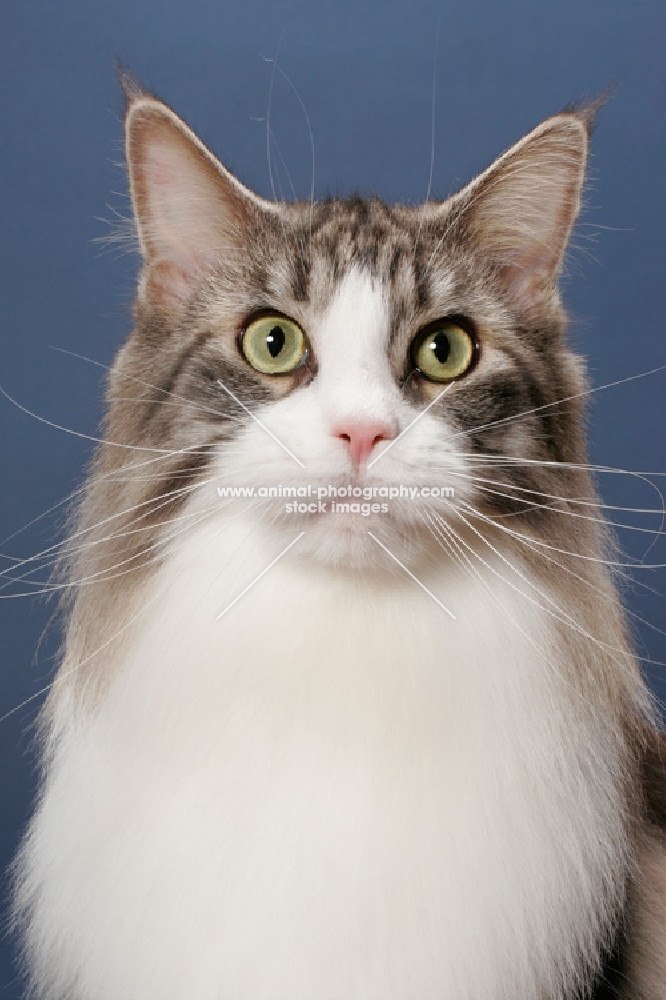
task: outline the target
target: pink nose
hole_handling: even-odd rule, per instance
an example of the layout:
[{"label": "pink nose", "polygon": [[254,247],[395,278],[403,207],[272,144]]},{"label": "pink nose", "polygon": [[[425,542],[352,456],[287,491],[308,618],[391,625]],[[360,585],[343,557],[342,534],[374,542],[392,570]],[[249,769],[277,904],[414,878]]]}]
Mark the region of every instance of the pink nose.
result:
[{"label": "pink nose", "polygon": [[364,464],[376,444],[383,440],[390,440],[393,436],[390,425],[383,423],[349,422],[336,427],[332,433],[346,443],[353,463],[357,466]]}]

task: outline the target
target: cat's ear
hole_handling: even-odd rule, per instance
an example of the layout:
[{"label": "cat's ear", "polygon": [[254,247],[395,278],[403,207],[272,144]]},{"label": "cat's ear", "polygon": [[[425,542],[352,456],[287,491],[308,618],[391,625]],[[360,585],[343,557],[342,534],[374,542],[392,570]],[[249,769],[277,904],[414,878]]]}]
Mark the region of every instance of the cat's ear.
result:
[{"label": "cat's ear", "polygon": [[592,110],[560,114],[548,119],[499,158],[454,199],[452,223],[456,228],[460,223],[465,241],[471,241],[491,263],[514,307],[527,320],[537,321],[556,293],[556,283],[572,228],[579,211],[588,149],[588,138],[592,115]]},{"label": "cat's ear", "polygon": [[143,291],[168,308],[177,308],[186,301],[203,274],[229,256],[241,252],[251,226],[262,212],[274,210],[274,206],[250,192],[226,169],[189,128],[168,106],[144,92],[132,81],[122,80],[128,102],[125,123],[125,141],[130,188],[141,252],[147,267]]}]

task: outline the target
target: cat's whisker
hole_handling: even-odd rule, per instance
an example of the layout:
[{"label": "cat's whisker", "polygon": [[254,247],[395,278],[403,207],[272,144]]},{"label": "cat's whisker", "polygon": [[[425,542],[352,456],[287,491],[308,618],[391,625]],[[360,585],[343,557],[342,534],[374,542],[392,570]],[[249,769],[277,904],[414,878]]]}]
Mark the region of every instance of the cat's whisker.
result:
[{"label": "cat's whisker", "polygon": [[[296,192],[288,169],[283,155],[272,128],[270,130],[270,138],[285,172],[292,194],[292,199],[296,200]],[[285,195],[278,172],[277,178],[279,201],[287,203],[288,199]]]},{"label": "cat's whisker", "polygon": [[[473,466],[480,467],[480,471],[497,469],[510,468],[526,464],[538,468],[541,464],[553,469],[560,465],[564,468],[591,472],[604,471],[615,474],[637,477],[657,492],[661,500],[663,495],[657,486],[648,479],[646,474],[627,470],[589,466],[575,466],[565,463],[542,463],[534,461],[525,462],[521,459],[511,459],[502,463],[501,457],[490,455],[486,457],[475,454],[456,453],[458,458],[463,458]],[[596,494],[591,493],[590,497],[575,497],[544,493],[540,495],[558,499],[564,502],[585,505],[601,509],[648,514],[661,515],[663,511],[662,507],[647,508],[608,504],[600,501]],[[511,483],[497,483],[507,488],[532,493],[538,492],[528,487],[520,487]],[[441,472],[458,472],[447,461],[436,467]]]},{"label": "cat's whisker", "polygon": [[[112,539],[117,539],[133,532],[131,531],[115,531],[106,536],[74,546],[69,545],[69,541],[93,531],[109,520],[127,515],[141,509],[141,513],[125,522],[127,527],[138,524],[142,519],[154,517],[155,513],[164,507],[187,498],[194,491],[203,489],[211,484],[230,477],[233,473],[219,473],[204,480],[200,480],[147,499],[134,506],[120,511],[104,521],[99,521],[72,535],[67,539],[29,558],[36,559],[62,547],[62,552],[56,554],[52,561],[58,562],[65,552],[69,558],[73,553],[87,550]],[[218,502],[219,509],[223,509],[234,501],[237,497],[223,498],[219,497]],[[156,526],[151,524],[134,531],[154,530]],[[11,569],[16,570],[19,564],[30,560],[16,560]],[[182,478],[191,478],[191,474],[187,477],[184,473]],[[45,568],[43,562],[39,569]],[[168,476],[171,481],[175,476]],[[159,476],[158,481],[165,477]]]},{"label": "cat's whisker", "polygon": [[[73,533],[66,539],[53,544],[37,553],[23,559],[12,566],[12,570],[16,570],[57,550],[62,549],[74,540],[83,536],[114,520],[125,516],[143,508],[149,508],[146,512],[147,517],[150,513],[150,505],[154,505],[159,500],[163,500],[186,493],[188,488],[180,487],[154,497],[149,498],[122,510],[115,512],[107,517]],[[1,577],[5,571],[0,571]]]},{"label": "cat's whisker", "polygon": [[[125,515],[141,507],[148,507],[138,515],[128,520],[124,526],[127,530],[110,532],[110,534],[74,545],[69,544],[76,536],[93,531],[101,526],[102,522],[89,526],[81,532],[24,560],[14,559],[11,566],[0,572],[5,582],[0,586],[0,590],[8,589],[12,585],[21,582],[29,586],[34,585],[34,581],[30,581],[29,577],[48,568],[70,563],[76,556],[112,541],[116,541],[133,535],[156,530],[156,525],[152,523],[138,527],[134,527],[146,518],[154,519],[156,513],[164,507],[184,499],[195,491],[204,488],[212,483],[229,477],[230,473],[222,473],[202,481],[198,481],[146,501],[136,507],[119,512],[116,516]],[[208,509],[222,511],[233,504],[237,497],[219,498],[214,506]],[[37,563],[27,572],[19,576],[14,576],[17,570],[33,560]],[[179,519],[179,517],[168,519],[160,519],[160,526],[167,524]],[[180,516],[184,518],[198,516],[196,511]],[[269,502],[271,498],[254,498],[260,503]],[[12,594],[3,597],[31,596],[28,594]],[[40,585],[48,587],[53,585],[44,583]],[[76,581],[72,581],[68,586],[73,586]]]},{"label": "cat's whisker", "polygon": [[584,507],[592,507],[601,510],[613,510],[636,514],[663,514],[663,509],[659,507],[625,507],[615,504],[602,503],[595,497],[580,497],[560,496],[555,493],[545,493],[527,486],[518,486],[513,483],[504,483],[494,479],[488,479],[483,476],[475,476],[470,473],[466,473],[454,468],[446,465],[439,467],[453,475],[472,480],[476,482],[487,483],[494,486],[500,486],[504,489],[516,490],[520,493],[528,493],[534,496],[544,497],[553,500],[559,500],[563,503],[579,504]]},{"label": "cat's whisker", "polygon": [[[481,539],[485,542],[500,559],[523,579],[535,590],[550,603],[555,607],[558,607],[552,600],[542,593],[542,591],[533,583],[526,578],[506,557],[502,555],[500,551],[494,547],[490,541],[480,532],[461,514],[459,509],[456,509],[457,516]],[[502,525],[496,524],[494,520],[479,511],[470,504],[464,502],[464,506],[470,516],[478,518],[491,527],[498,527],[501,531],[508,530]],[[630,656],[626,651],[614,646],[611,646],[601,640],[588,635],[583,629],[583,633],[588,638],[612,652],[619,652]],[[666,666],[666,664],[659,661],[646,658],[634,653],[634,658],[653,665],[654,666]],[[533,547],[523,535],[522,541],[530,548],[534,551]],[[548,560],[559,566],[562,564],[552,558]],[[577,574],[573,574],[578,580],[584,580]],[[566,615],[573,621],[572,615]],[[594,590],[599,590],[595,586]],[[567,614],[565,611],[561,613]],[[659,628],[657,631],[661,631]]]},{"label": "cat's whisker", "polygon": [[[631,654],[625,649],[608,644],[597,638],[580,625],[576,620],[515,566],[479,531],[457,510],[457,515],[470,530],[513,572],[534,591],[546,601],[545,605],[515,585],[483,558],[477,550],[464,541],[449,522],[446,526],[448,530],[455,533],[461,543],[495,576],[531,604],[605,652],[621,671],[629,677],[633,676]],[[663,665],[651,660],[647,660],[651,665]],[[621,655],[623,659],[617,659],[616,652]]]},{"label": "cat's whisker", "polygon": [[[290,186],[293,200],[296,200],[297,196],[290,172],[287,165],[276,137],[272,129],[270,131],[271,139],[274,145]],[[295,244],[297,249],[295,253],[290,250],[290,255],[294,258],[299,257],[304,260],[307,258],[305,238],[301,239],[298,232],[294,230],[293,235]],[[280,189],[280,200],[286,202],[287,200],[280,184],[278,175],[278,185]],[[278,65],[277,70],[281,71]]]},{"label": "cat's whisker", "polygon": [[470,461],[490,465],[530,465],[574,470],[592,473],[599,473],[618,474],[643,477],[658,477],[665,476],[666,472],[625,469],[601,464],[568,462],[561,459],[540,459],[527,457],[476,451],[477,452],[459,452],[458,455]]},{"label": "cat's whisker", "polygon": [[471,431],[475,433],[496,427],[563,404],[574,400],[583,398],[604,390],[656,374],[666,369],[666,365],[661,365],[651,369],[604,384],[600,386],[592,387],[582,391],[542,405],[483,424],[471,427],[462,431],[454,432],[451,436],[451,440],[467,435]]},{"label": "cat's whisker", "polygon": [[310,241],[310,250],[311,252],[312,230],[314,207],[315,175],[315,150],[313,132],[310,119],[304,103],[298,90],[292,80],[277,62],[277,54],[276,56],[275,67],[293,92],[300,106],[304,116],[308,131],[310,143],[312,169],[311,170],[311,184],[309,197],[310,209],[309,215]]},{"label": "cat's whisker", "polygon": [[265,122],[266,128],[266,152],[269,181],[274,202],[278,200],[273,176],[270,143],[271,129],[270,122],[277,60],[284,35],[284,28],[278,41],[274,58],[265,60],[271,62],[271,73]]},{"label": "cat's whisker", "polygon": [[431,101],[431,138],[430,165],[428,182],[425,199],[420,214],[418,227],[414,243],[419,244],[422,229],[431,193],[434,173],[435,151],[436,96],[437,68],[437,63],[439,36],[441,17],[441,9],[437,21],[435,39],[433,62],[433,79]]},{"label": "cat's whisker", "polygon": [[[145,405],[164,407],[181,407],[179,400],[175,399],[148,400],[145,396],[119,396],[115,395],[108,397],[108,402],[113,403],[124,402],[134,404],[138,406]],[[223,414],[210,408],[205,408],[210,412],[224,419],[232,422],[239,423],[243,422],[241,418],[233,414]],[[190,400],[188,404],[195,406],[198,409],[205,409],[201,404],[197,404]]]},{"label": "cat's whisker", "polygon": [[[66,541],[61,544],[61,549],[49,558],[41,561],[28,572],[17,577],[6,576],[8,571],[2,574],[6,582],[0,586],[0,590],[8,589],[9,584],[26,581],[34,573],[43,571],[50,566],[56,567],[64,561],[68,563],[77,555],[83,552],[89,552],[96,547],[144,532],[155,531],[157,526],[153,523],[139,527],[131,527],[146,518],[153,518],[160,509],[173,503],[175,499],[181,500],[197,488],[207,485],[210,481],[193,484],[186,490],[173,491],[162,503],[157,503],[139,516],[131,519],[127,522],[127,530],[113,532],[102,537],[86,541],[78,545],[69,546]],[[218,502],[213,509],[223,509],[230,505],[235,497],[223,502]],[[160,526],[170,523],[179,518],[160,519]],[[196,511],[180,516],[183,517],[196,517]],[[99,527],[99,524],[91,526],[89,530]]]},{"label": "cat's whisker", "polygon": [[[123,466],[105,475],[104,479],[109,483],[121,484],[145,482],[146,483],[163,481],[167,473],[157,472],[139,476],[124,475],[125,470],[131,470],[134,466]],[[169,480],[174,480],[182,479],[186,481],[192,478],[193,472],[187,468],[170,471],[168,475]],[[224,447],[225,460],[239,454],[243,454],[242,450]],[[221,473],[212,476],[210,480],[224,478],[234,474],[232,473]],[[197,455],[198,449],[192,453]]]},{"label": "cat's whisker", "polygon": [[[590,580],[574,571],[571,567],[545,552],[538,550],[527,536],[522,536],[518,541],[540,558],[556,566],[566,574],[593,591],[611,608],[615,607],[616,600],[614,594],[605,591]],[[666,630],[661,629],[653,623],[627,608],[626,613],[635,620],[654,631],[662,635],[666,635]],[[477,516],[501,529],[502,525],[497,523],[495,517],[487,517],[471,505],[465,505],[471,516]]]},{"label": "cat's whisker", "polygon": [[[553,659],[548,653],[517,621],[515,617],[497,595],[496,591],[483,576],[473,562],[471,557],[488,571],[493,569],[474,547],[467,543],[449,522],[433,511],[424,515],[424,519],[430,528],[431,532],[440,545],[446,542],[446,547],[449,553],[454,545],[461,560],[467,565],[469,574],[479,582],[492,599],[502,610],[506,617],[518,631],[528,642],[558,676],[562,677],[562,673]],[[494,571],[494,575],[508,583],[500,574]]]},{"label": "cat's whisker", "polygon": [[[60,669],[51,681],[0,717],[0,724],[17,712],[49,692],[55,685],[63,682],[90,662],[132,627],[163,595],[170,585],[181,576],[185,570],[183,569],[173,577],[167,578],[163,585],[143,606],[137,613],[132,616],[106,640],[75,664],[65,670]],[[224,529],[225,525],[223,524],[213,538],[217,538]],[[210,538],[205,538],[204,541],[207,547],[210,543]],[[252,509],[251,503],[243,512]]]},{"label": "cat's whisker", "polygon": [[[560,621],[571,626],[591,641],[613,652],[625,652],[592,636],[576,622],[573,616],[559,606],[555,600],[547,594],[531,580],[517,567],[484,535],[462,514],[459,507],[449,504],[450,508],[455,509],[456,515],[499,559],[553,609],[552,611],[535,601],[536,604],[548,613],[553,614]],[[471,505],[463,502],[463,506],[472,514],[479,514]],[[484,522],[492,527],[493,521],[489,518],[479,515]],[[534,601],[527,593],[522,595],[530,601]]]},{"label": "cat's whisker", "polygon": [[[291,192],[292,200],[296,200],[296,193],[294,185],[283,154],[273,129],[271,127],[270,132],[270,139],[276,151],[285,173]],[[278,176],[279,200],[286,203],[288,200],[285,195]]]},{"label": "cat's whisker", "polygon": [[[455,508],[456,516],[511,570],[518,576],[520,580],[532,589],[550,605],[553,610],[546,608],[528,594],[526,594],[487,564],[491,571],[529,601],[548,613],[553,615],[557,620],[565,624],[572,625],[582,634],[586,634],[582,628],[576,624],[572,616],[559,607],[555,601],[548,595],[546,595],[531,581],[502,553],[478,530],[465,518],[459,508]],[[493,523],[488,520],[489,525]]]},{"label": "cat's whisker", "polygon": [[[270,130],[270,137],[274,146],[287,179],[291,192],[292,200],[297,200],[296,192],[290,172],[278,141],[272,128]],[[299,256],[304,260],[306,257],[306,249],[305,242],[301,240],[298,232],[294,230],[293,235],[297,250],[296,254],[290,249],[290,256],[294,257]],[[280,182],[278,173],[278,182],[280,201],[287,202],[285,195]],[[279,65],[277,70],[280,71]]]},{"label": "cat's whisker", "polygon": [[[210,514],[218,509],[216,504],[201,511],[197,511],[183,518],[168,519],[162,522],[165,526],[181,520],[187,520],[191,522],[183,525],[177,530],[159,537],[125,558],[87,576],[72,579],[62,583],[45,583],[38,589],[20,593],[0,594],[0,600],[7,600],[66,592],[83,586],[99,585],[129,574],[139,572],[160,560],[159,551],[165,549],[168,544],[187,530],[205,520]],[[123,567],[129,567],[119,572],[115,572]]]},{"label": "cat's whisker", "polygon": [[192,449],[186,449],[176,450],[128,444],[94,436],[65,427],[47,419],[35,413],[21,404],[12,397],[0,386],[0,393],[10,402],[22,412],[45,425],[73,436],[99,444],[103,444],[109,447],[133,451],[147,452],[170,456],[187,453],[191,453]]},{"label": "cat's whisker", "polygon": [[[64,497],[3,539],[0,543],[3,546],[29,528],[61,507],[84,495],[87,489],[85,484],[76,488]],[[147,459],[142,459],[138,462],[123,466],[121,469],[98,474],[98,482],[111,482],[118,481],[116,477],[120,475],[121,471],[141,468],[167,459],[172,456],[168,453]],[[19,557],[14,557],[0,553],[0,558],[14,559],[19,562]],[[185,449],[184,454],[189,452]]]},{"label": "cat's whisker", "polygon": [[[98,584],[105,583],[127,573],[140,572],[153,565],[159,565],[172,541],[195,528],[232,503],[229,501],[225,504],[214,504],[179,517],[162,521],[162,525],[174,524],[183,521],[187,521],[171,533],[156,538],[141,550],[130,557],[86,578],[82,578],[78,581],[72,581],[72,586],[82,584]],[[114,571],[136,559],[145,560],[119,574]],[[255,498],[251,504],[243,511],[256,510],[264,502],[262,498]]]},{"label": "cat's whisker", "polygon": [[[510,457],[505,464],[526,464],[532,466],[558,467],[595,472],[619,475],[628,475],[645,483],[658,495],[661,505],[659,509],[651,511],[638,508],[626,508],[610,505],[600,505],[606,509],[624,510],[629,512],[661,514],[660,527],[640,559],[643,561],[654,546],[666,523],[666,498],[656,483],[652,482],[651,476],[659,476],[663,473],[644,473],[631,470],[622,470],[604,466],[585,465],[581,466],[560,462],[541,462]],[[477,464],[484,464],[484,458],[477,455],[463,456],[469,460],[475,460]],[[486,456],[491,467],[503,464],[495,460],[496,456]],[[561,498],[565,503],[567,498]]]},{"label": "cat's whisker", "polygon": [[[227,420],[242,422],[242,417],[214,408],[193,400],[189,397],[180,395],[163,387],[151,383],[125,372],[120,372],[122,378],[139,384],[145,387],[162,393],[176,401],[184,402],[197,409]],[[99,361],[83,355],[63,348],[52,346],[51,349],[86,362],[110,372],[112,367]],[[164,402],[161,400],[150,400],[151,403]]]},{"label": "cat's whisker", "polygon": [[[10,570],[15,570],[32,561],[36,560],[67,545],[74,539],[82,535],[93,531],[103,524],[161,500],[184,492],[181,487],[142,501],[135,505],[116,512],[105,519],[77,531],[64,540],[56,543],[29,557],[22,558],[0,553],[0,558],[4,558],[12,562],[12,566],[5,570],[0,570],[0,578]],[[195,454],[204,449],[200,446],[165,453],[153,458],[121,467],[98,476],[98,482],[125,482],[122,473],[173,457],[174,455]],[[31,526],[71,500],[85,493],[87,487],[81,486],[4,539],[3,545],[17,536]],[[231,474],[222,473],[191,485],[193,488],[203,486],[220,479],[226,478]],[[180,475],[177,471],[169,473],[170,481]],[[182,477],[192,476],[191,472],[183,470]],[[155,477],[158,481],[165,478],[163,474]],[[231,449],[225,454],[234,454]]]},{"label": "cat's whisker", "polygon": [[[271,154],[271,139],[272,135],[271,122],[271,118],[273,95],[275,83],[275,76],[277,71],[279,54],[284,36],[284,28],[278,42],[275,54],[272,60],[267,60],[272,63],[271,75],[269,89],[266,118],[266,151],[270,185],[274,201],[278,201],[275,184]],[[289,256],[293,255],[288,236],[285,221],[283,216],[280,212],[279,218],[279,222],[283,237],[286,250]]]},{"label": "cat's whisker", "polygon": [[[650,570],[664,568],[666,564],[647,564],[640,562],[621,562],[588,555],[574,551],[562,549],[534,536],[526,536],[493,519],[492,523],[514,537],[519,540],[528,537],[536,545],[558,553],[562,555],[605,566],[611,569],[619,568],[632,570],[643,569]],[[457,503],[465,503],[458,499]]]},{"label": "cat's whisker", "polygon": [[[529,509],[535,509],[589,521],[602,525],[609,524],[615,528],[649,534],[658,537],[665,534],[661,529],[655,529],[614,521],[607,518],[585,514],[567,509],[566,507],[560,508],[539,502],[537,503],[526,498],[481,484],[496,482],[456,470],[451,470],[451,474],[454,478],[458,478],[475,483],[478,489],[484,493],[521,503],[525,505],[525,512]],[[533,496],[558,500],[565,504],[573,504],[588,505],[586,501],[571,499],[541,492],[535,489],[523,488],[511,484],[495,483],[507,490],[517,490]],[[663,514],[662,510],[653,509],[629,508],[633,513]],[[606,505],[589,503],[590,507],[603,507]]]}]

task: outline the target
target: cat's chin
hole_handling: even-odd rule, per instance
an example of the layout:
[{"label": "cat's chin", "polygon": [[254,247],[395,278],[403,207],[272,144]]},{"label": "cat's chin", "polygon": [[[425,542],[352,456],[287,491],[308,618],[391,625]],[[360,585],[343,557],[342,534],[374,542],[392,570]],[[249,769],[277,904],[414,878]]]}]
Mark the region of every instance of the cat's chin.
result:
[{"label": "cat's chin", "polygon": [[342,572],[357,572],[363,570],[385,570],[390,563],[396,568],[395,559],[413,568],[432,561],[432,535],[421,525],[409,524],[381,514],[341,513],[329,513],[325,515],[313,515],[281,521],[280,528],[289,541],[303,531],[298,543],[298,552],[319,563]]}]

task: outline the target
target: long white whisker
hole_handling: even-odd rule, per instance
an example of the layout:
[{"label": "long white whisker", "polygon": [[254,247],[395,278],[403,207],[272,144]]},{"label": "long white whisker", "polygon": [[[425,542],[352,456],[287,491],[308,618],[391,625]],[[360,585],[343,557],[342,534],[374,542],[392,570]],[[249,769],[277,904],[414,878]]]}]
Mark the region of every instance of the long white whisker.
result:
[{"label": "long white whisker", "polygon": [[[275,76],[278,66],[278,59],[280,50],[286,29],[283,28],[273,59],[268,59],[272,64],[266,119],[266,140],[267,162],[268,167],[270,184],[274,202],[278,201],[275,187],[271,156],[271,138],[274,138],[270,124],[272,109],[273,94],[275,83]],[[292,249],[289,243],[284,217],[280,212],[279,219],[287,253],[292,255]]]},{"label": "long white whisker", "polygon": [[[151,599],[119,629],[108,639],[89,654],[73,666],[65,671],[60,670],[49,683],[4,714],[0,718],[1,723],[49,691],[56,683],[60,683],[79,670],[110,645],[123,634],[153,606],[173,582],[173,578],[170,577]],[[215,535],[214,538],[218,537],[230,521],[226,521]],[[244,510],[235,515],[234,519],[252,508],[253,504],[249,504]],[[210,543],[208,536],[204,541],[207,547]]]},{"label": "long white whisker", "polygon": [[[84,586],[97,585],[143,569],[157,560],[156,554],[169,542],[190,528],[193,524],[197,524],[219,508],[215,504],[202,510],[162,522],[164,526],[182,520],[190,521],[169,534],[160,536],[141,549],[126,558],[87,576],[65,581],[61,583],[46,584],[40,589],[23,593],[0,595],[0,601],[25,597],[32,597],[77,589]],[[129,565],[140,560],[144,560],[137,565]],[[122,567],[130,567],[119,572]]]},{"label": "long white whisker", "polygon": [[[613,646],[598,639],[581,626],[569,613],[565,611],[548,595],[543,592],[540,588],[515,566],[461,513],[460,509],[448,504],[456,511],[456,515],[498,558],[547,603],[552,607],[553,611],[541,604],[529,595],[516,588],[529,601],[564,624],[570,627],[594,644],[607,651],[614,653],[626,653],[626,651]],[[470,505],[463,502],[464,507],[475,514],[479,513]],[[492,526],[493,522],[489,518],[481,518]],[[500,575],[509,586],[513,585]],[[621,665],[615,657],[614,661]]]},{"label": "long white whisker", "polygon": [[155,448],[136,445],[130,445],[103,439],[67,428],[54,422],[42,417],[25,407],[14,399],[0,386],[0,393],[22,412],[36,420],[50,427],[64,432],[73,436],[100,444],[105,444],[109,446],[134,451],[139,451],[164,454],[174,454],[178,453],[168,449]]},{"label": "long white whisker", "polygon": [[438,46],[441,17],[441,9],[438,14],[435,39],[433,62],[433,80],[431,104],[431,147],[429,176],[425,200],[420,215],[418,228],[415,240],[416,245],[419,242],[426,211],[431,193],[434,173],[435,151],[436,95],[437,67]]},{"label": "long white whisker", "polygon": [[[66,539],[50,546],[31,556],[27,557],[11,567],[12,572],[49,554],[61,548],[68,548],[72,541],[95,530],[105,524],[116,519],[153,504],[157,501],[170,498],[187,490],[189,487],[181,487],[175,490],[150,498],[123,510],[114,513],[90,526],[80,529],[72,534]],[[0,571],[1,577],[7,571]],[[196,484],[191,484],[193,488]]]},{"label": "long white whisker", "polygon": [[[652,369],[585,390],[543,405],[484,424],[471,428],[475,433],[479,431],[493,428],[504,424],[548,409],[576,399],[591,395],[600,391],[655,374],[666,369],[666,365],[662,365]],[[456,432],[451,435],[451,440],[469,433],[465,430]]]},{"label": "long white whisker", "polygon": [[[585,514],[540,503],[535,503],[527,498],[522,497],[483,485],[478,485],[477,488],[484,493],[508,499],[524,504],[526,508],[543,510],[561,515],[589,521],[603,525],[609,524],[616,528],[659,536],[664,533],[659,530],[612,521],[602,517]],[[527,488],[522,488],[508,484],[497,484],[503,486],[507,489],[514,489],[540,497],[548,497],[568,503],[575,503],[586,504],[585,501],[570,500],[565,497],[558,497]],[[451,475],[481,484],[490,481],[461,472],[452,470]],[[642,511],[652,513],[661,513],[661,510]],[[590,503],[589,506],[604,506]]]},{"label": "long white whisker", "polygon": [[[539,491],[529,487],[522,487],[512,483],[506,483],[480,476],[475,476],[470,473],[463,473],[456,469],[451,468],[447,465],[443,467],[449,473],[472,481],[485,483],[502,487],[520,492],[577,505],[586,506],[593,508],[639,514],[660,515],[664,512],[661,507],[652,508],[630,507],[603,503],[596,497],[587,498],[564,496]],[[655,484],[648,483],[656,489]]]},{"label": "long white whisker", "polygon": [[[129,520],[126,530],[113,532],[100,538],[96,538],[74,546],[68,546],[68,539],[61,543],[63,551],[57,552],[50,558],[44,560],[25,573],[17,577],[7,576],[8,570],[3,574],[6,582],[0,586],[0,590],[7,589],[11,583],[23,582],[31,586],[36,582],[28,579],[34,573],[47,569],[49,565],[55,565],[65,556],[70,562],[77,553],[91,550],[96,547],[104,545],[110,541],[115,541],[145,532],[156,530],[156,524],[151,524],[135,527],[139,522],[148,517],[153,517],[160,509],[172,503],[175,498],[187,496],[187,494],[208,484],[210,480],[204,482],[192,484],[187,488],[174,491],[166,495],[167,499],[143,512],[138,516]],[[197,511],[160,521],[160,527],[177,520],[181,517],[196,517]],[[223,509],[231,504],[234,498],[215,505],[215,509]],[[10,594],[11,597],[28,595]],[[64,587],[72,587],[71,581]],[[45,583],[41,586],[52,586]],[[101,522],[92,527],[98,527]]]},{"label": "long white whisker", "polygon": [[[635,569],[657,569],[666,568],[666,564],[659,563],[647,565],[641,562],[635,563],[628,563],[604,559],[597,557],[585,555],[574,551],[562,549],[530,535],[529,540],[535,545],[563,555],[612,568]],[[524,540],[527,536],[492,519],[492,523],[518,540]]]},{"label": "long white whisker", "polygon": [[[502,610],[506,617],[517,630],[544,660],[558,677],[571,687],[572,683],[570,679],[563,675],[557,664],[547,652],[522,627],[511,612],[499,598],[495,591],[472,564],[470,559],[465,556],[471,571],[476,577],[492,599]],[[460,552],[464,555],[461,546],[465,549],[481,564],[510,586],[509,582],[490,566],[477,551],[468,544],[451,525],[435,514],[434,518],[450,537],[455,540]],[[583,701],[594,713],[597,709],[580,690],[576,689],[576,697]]]},{"label": "long white whisker", "polygon": [[276,57],[275,68],[287,83],[298,101],[303,113],[309,133],[312,169],[311,172],[310,207],[310,246],[311,248],[312,230],[312,225],[314,206],[315,174],[315,150],[313,132],[309,116],[304,103],[298,90],[291,79],[282,68],[277,63],[277,55]]},{"label": "long white whisker", "polygon": [[547,467],[576,470],[615,475],[625,475],[641,478],[650,485],[654,486],[648,477],[657,477],[666,476],[666,472],[633,470],[589,463],[572,463],[557,459],[534,459],[523,457],[504,455],[495,455],[479,452],[474,453],[460,452],[458,456],[485,465],[528,465],[538,467]]},{"label": "long white whisker", "polygon": [[[174,400],[182,401],[198,409],[224,419],[228,419],[240,422],[240,417],[210,407],[157,385],[151,383],[125,372],[115,373],[126,380],[131,381],[150,389],[160,392]],[[110,372],[113,366],[105,364],[96,360],[73,351],[51,345],[50,349],[86,362]],[[166,402],[157,400],[154,402]]]},{"label": "long white whisker", "polygon": [[[577,573],[573,569],[546,552],[540,551],[535,547],[526,535],[517,540],[532,552],[538,555],[540,559],[544,559],[556,566],[568,575],[592,590],[605,602],[614,606],[617,599],[596,585],[592,581]],[[666,636],[666,632],[626,607],[624,612],[637,621],[658,633]],[[494,518],[488,518],[470,505],[466,505],[467,509],[473,511],[474,515],[479,517],[503,531],[504,526],[496,522]]]}]

